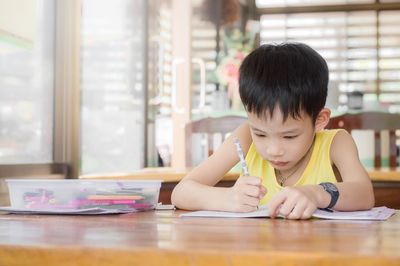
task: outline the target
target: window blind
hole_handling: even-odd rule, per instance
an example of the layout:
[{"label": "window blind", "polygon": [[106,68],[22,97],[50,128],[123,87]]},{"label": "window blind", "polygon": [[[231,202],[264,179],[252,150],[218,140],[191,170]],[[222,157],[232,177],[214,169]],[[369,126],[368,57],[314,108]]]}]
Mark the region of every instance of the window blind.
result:
[{"label": "window blind", "polygon": [[[400,29],[395,25],[399,25],[400,20],[399,16],[400,10],[366,10],[358,11],[353,8],[349,11],[321,12],[298,12],[268,14],[266,8],[260,18],[261,24],[260,38],[262,43],[303,42],[314,48],[327,60],[330,71],[330,95],[339,99],[339,108],[346,105],[347,93],[354,91],[360,91],[364,93],[365,107],[374,109],[384,107],[394,112],[400,112],[400,50],[399,46],[400,40]],[[372,1],[308,1],[314,5],[339,4],[344,4],[348,2],[365,3]],[[260,1],[256,2],[260,7],[269,7],[270,1]],[[299,4],[299,1],[281,1],[281,4],[286,4],[287,6]]]}]

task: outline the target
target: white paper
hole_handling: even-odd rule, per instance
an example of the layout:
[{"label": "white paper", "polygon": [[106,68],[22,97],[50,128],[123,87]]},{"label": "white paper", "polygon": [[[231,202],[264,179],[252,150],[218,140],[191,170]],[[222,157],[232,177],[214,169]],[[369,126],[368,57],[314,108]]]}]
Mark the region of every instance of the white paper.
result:
[{"label": "white paper", "polygon": [[[354,211],[348,212],[334,211],[332,212],[324,210],[318,209],[315,212],[312,217],[317,218],[325,219],[342,220],[386,220],[395,213],[396,210],[385,207],[375,207],[370,210],[366,211]],[[248,218],[265,217],[269,217],[269,213],[267,207],[263,206],[258,209],[257,211],[245,213],[228,212],[218,211],[198,211],[181,214],[180,217],[204,217],[227,218]]]},{"label": "white paper", "polygon": [[260,207],[259,209],[253,212],[240,213],[238,212],[213,211],[198,211],[181,214],[180,217],[205,217],[226,218],[248,218],[265,217],[269,217],[269,213],[267,208],[265,207]]},{"label": "white paper", "polygon": [[4,207],[0,207],[0,211],[9,212],[9,213],[28,214],[64,214],[71,215],[75,214],[84,215],[88,215],[111,214],[120,214],[134,212],[137,210],[131,209],[105,209],[97,207],[93,208],[81,209],[72,209],[68,210],[52,209],[33,210],[29,209],[19,208],[14,208],[10,206],[2,206]]},{"label": "white paper", "polygon": [[336,211],[330,212],[318,209],[317,209],[313,215],[313,217],[324,219],[347,220],[386,220],[397,212],[393,209],[388,208],[383,206],[384,207],[376,207],[366,211],[345,211],[347,212]]}]

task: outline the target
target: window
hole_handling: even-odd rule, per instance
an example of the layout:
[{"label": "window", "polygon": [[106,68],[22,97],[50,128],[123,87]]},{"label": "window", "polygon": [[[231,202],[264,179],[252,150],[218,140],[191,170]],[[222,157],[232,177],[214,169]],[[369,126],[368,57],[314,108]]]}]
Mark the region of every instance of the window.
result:
[{"label": "window", "polygon": [[371,109],[386,108],[390,111],[400,112],[400,30],[398,26],[400,22],[400,1],[392,1],[388,4],[373,1],[361,0],[346,1],[342,0],[330,1],[305,1],[276,1],[258,0],[257,4],[260,9],[261,33],[261,43],[278,43],[288,41],[297,41],[306,43],[318,51],[327,60],[330,71],[330,84],[328,102],[333,107],[346,107],[347,93],[355,91],[360,91],[364,93],[365,108]]},{"label": "window", "polygon": [[53,0],[14,0],[12,1],[0,1],[0,164],[15,164],[48,163],[53,161],[53,102],[54,88],[54,23],[55,5]]},{"label": "window", "polygon": [[[169,84],[170,70],[163,66],[170,66],[171,58],[171,46],[168,42],[170,25],[160,24],[170,20],[169,7],[161,9],[159,0],[150,1],[142,0],[89,0],[77,1],[27,0],[6,1],[0,0],[0,172],[22,175],[34,173],[39,174],[64,170],[67,166],[64,162],[71,162],[72,178],[84,174],[103,172],[128,172],[146,166],[146,145],[153,146],[150,139],[149,144],[146,123],[147,113],[147,84],[154,85],[150,80],[156,76],[160,85]],[[160,45],[159,56],[153,57],[151,45],[166,41]],[[162,32],[150,28],[154,24],[164,27]],[[155,34],[160,34],[165,39],[153,40]],[[23,173],[16,170],[24,168]],[[160,16],[153,17],[158,11]],[[162,73],[158,76],[152,73]],[[21,164],[27,164],[25,169]]]},{"label": "window", "polygon": [[96,172],[127,172],[144,167],[145,135],[145,90],[146,58],[145,54],[146,38],[145,32],[146,20],[145,0],[120,0],[116,1],[100,0],[84,0],[82,4],[81,49],[81,64],[82,68],[81,79],[81,173],[85,174]]},{"label": "window", "polygon": [[[191,110],[184,110],[191,113],[191,119],[197,119],[209,114],[212,109],[215,96],[213,92],[216,90],[216,84],[209,81],[209,77],[213,74],[216,68],[217,46],[217,27],[210,19],[204,9],[205,2],[207,2],[212,6],[216,5],[215,1],[196,0],[191,2],[191,43],[191,84],[190,88],[191,94]],[[170,10],[163,8],[160,14],[160,23],[162,23],[159,39],[159,56],[160,60],[163,64],[159,77],[162,82],[158,82],[158,87],[159,95],[156,101],[151,101],[150,104],[154,104],[153,110],[155,114],[155,143],[158,150],[164,166],[170,166],[171,162],[173,146],[173,125],[172,114],[174,111],[172,105],[174,79],[186,74],[178,70],[184,61],[180,61],[178,57],[173,63],[171,43],[172,45],[172,15]],[[195,150],[193,153],[197,154]]]}]

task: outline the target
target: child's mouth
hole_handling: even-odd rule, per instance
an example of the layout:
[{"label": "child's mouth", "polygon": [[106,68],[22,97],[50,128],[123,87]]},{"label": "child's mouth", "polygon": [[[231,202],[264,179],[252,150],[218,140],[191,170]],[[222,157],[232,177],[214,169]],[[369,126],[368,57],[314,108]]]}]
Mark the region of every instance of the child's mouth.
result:
[{"label": "child's mouth", "polygon": [[275,161],[270,161],[270,163],[274,166],[279,167],[283,167],[287,165],[288,163],[289,162]]}]

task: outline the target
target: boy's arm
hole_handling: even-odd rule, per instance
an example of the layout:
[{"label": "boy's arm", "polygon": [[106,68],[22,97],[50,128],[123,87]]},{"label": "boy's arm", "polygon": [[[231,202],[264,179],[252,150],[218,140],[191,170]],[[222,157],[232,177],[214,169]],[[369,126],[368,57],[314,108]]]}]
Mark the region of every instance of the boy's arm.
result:
[{"label": "boy's arm", "polygon": [[[359,159],[356,145],[350,134],[345,131],[339,131],[336,135],[331,146],[331,156],[332,162],[338,169],[342,178],[343,182],[336,183],[339,193],[339,197],[333,209],[343,211],[371,209],[374,205],[374,195],[371,181],[367,173]],[[279,213],[291,219],[307,219],[312,215],[316,208],[325,208],[330,204],[331,198],[330,194],[324,190],[321,185],[308,185],[296,187],[286,187],[269,202],[269,206],[272,217]]]},{"label": "boy's arm", "polygon": [[[337,185],[339,192],[339,199],[333,209],[346,211],[347,210],[356,210],[369,209],[374,206],[374,194],[371,181],[364,167],[360,161],[356,145],[351,135],[345,131],[339,131],[336,135],[331,146],[331,156],[332,162],[337,168],[342,178],[343,182],[337,183]],[[327,207],[330,200],[330,196],[328,196],[328,200],[325,202]],[[330,195],[327,192],[323,191],[326,195]]]},{"label": "boy's arm", "polygon": [[[190,210],[200,210],[204,209],[211,210],[242,211],[252,211],[254,207],[248,205],[248,209],[236,210],[233,203],[235,194],[234,187],[230,188],[220,187],[213,187],[239,160],[232,137],[233,134],[240,139],[244,152],[247,153],[251,143],[251,138],[248,123],[242,125],[234,131],[232,135],[226,139],[220,147],[207,159],[185,176],[174,189],[171,196],[171,200],[173,204],[180,208]],[[247,177],[241,180],[247,184],[242,184],[242,188],[247,185],[245,189],[249,190],[249,194],[258,195],[259,191],[252,191],[254,187],[261,186],[261,179],[254,177]],[[253,205],[257,206],[258,202],[253,199],[249,198]]]},{"label": "boy's arm", "polygon": [[[336,183],[339,193],[339,197],[333,209],[343,211],[371,209],[374,205],[374,194],[371,181],[364,167],[360,162],[356,145],[351,135],[345,131],[339,131],[336,135],[331,146],[331,156],[332,162],[337,168],[341,176],[343,182]],[[324,208],[329,205],[331,198],[330,194],[324,190],[322,186],[318,185],[312,185],[301,188],[306,194],[310,194],[312,199],[314,199],[318,208]]]}]

